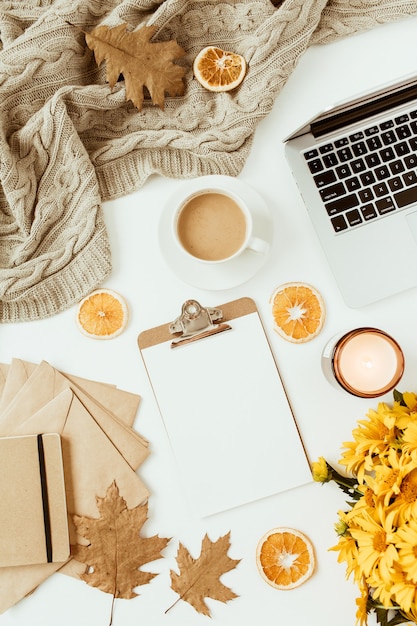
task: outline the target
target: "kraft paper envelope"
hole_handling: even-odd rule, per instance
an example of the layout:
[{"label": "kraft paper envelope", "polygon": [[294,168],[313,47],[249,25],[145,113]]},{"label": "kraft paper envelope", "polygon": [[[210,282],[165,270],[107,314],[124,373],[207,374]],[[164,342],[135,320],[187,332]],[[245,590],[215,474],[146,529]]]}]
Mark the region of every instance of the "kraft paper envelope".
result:
[{"label": "kraft paper envelope", "polygon": [[9,365],[7,364],[0,363],[0,401],[1,403],[1,398],[5,385],[9,369]]},{"label": "kraft paper envelope", "polygon": [[36,364],[34,364],[20,360],[12,359],[11,363],[9,364],[0,399],[0,414],[5,410],[8,405],[13,399],[16,394],[27,380],[32,373],[36,368]]},{"label": "kraft paper envelope", "polygon": [[1,586],[0,593],[0,614],[2,614],[32,592],[51,575],[58,571],[62,564],[56,563],[48,563],[41,565],[17,566],[0,569],[0,582]]},{"label": "kraft paper envelope", "polygon": [[[115,480],[119,488],[121,496],[126,500],[127,506],[131,508],[145,501],[149,497],[149,492],[139,477],[128,464],[71,389],[67,388],[38,411],[20,422],[13,434],[24,435],[46,431],[61,433],[67,501],[67,507],[70,518],[74,514],[92,517],[98,517],[96,497],[104,497],[108,487]],[[0,568],[0,612],[3,612],[33,590],[56,570],[61,567],[59,563],[34,566],[20,566],[12,568]],[[70,522],[70,534],[72,543],[76,540],[73,526]],[[82,565],[81,572],[85,569]]]},{"label": "kraft paper envelope", "polygon": [[121,421],[129,427],[133,426],[141,399],[139,395],[119,389],[115,386],[104,383],[88,380],[71,375],[65,372],[60,372],[72,383],[101,404],[104,408],[115,415]]},{"label": "kraft paper envelope", "polygon": [[[26,380],[0,415],[0,436],[6,436],[12,432],[16,425],[44,406],[64,389],[71,388],[86,407],[92,416],[118,449],[133,469],[137,469],[147,457],[149,452],[146,440],[121,421],[78,387],[48,363],[44,361],[36,367],[32,374]],[[25,368],[20,368],[20,375],[24,377]],[[17,364],[13,362],[13,366],[18,370]]]},{"label": "kraft paper envelope", "polygon": [[[120,390],[114,385],[103,383],[82,378],[61,372],[67,378],[74,384],[97,401],[106,409],[127,425],[132,426],[136,416],[139,404],[141,399],[139,395]],[[4,383],[0,398],[0,414],[1,414],[33,372],[40,365],[14,358],[9,365],[0,366],[5,370],[0,369],[0,391],[1,389],[1,376],[3,370],[4,372]]]},{"label": "kraft paper envelope", "polygon": [[[130,426],[120,419],[118,415],[110,411],[99,401],[87,392],[81,387],[73,382],[70,377],[64,376],[68,380],[70,388],[75,392],[86,407],[95,417],[98,422],[115,442],[119,441],[120,437],[126,439],[132,440],[137,443],[136,453],[138,453],[137,459],[131,457],[131,465],[135,470],[145,460],[149,453],[148,448],[149,442]],[[113,389],[112,394],[116,401],[121,390]],[[123,410],[123,403],[120,401],[120,410]]]}]

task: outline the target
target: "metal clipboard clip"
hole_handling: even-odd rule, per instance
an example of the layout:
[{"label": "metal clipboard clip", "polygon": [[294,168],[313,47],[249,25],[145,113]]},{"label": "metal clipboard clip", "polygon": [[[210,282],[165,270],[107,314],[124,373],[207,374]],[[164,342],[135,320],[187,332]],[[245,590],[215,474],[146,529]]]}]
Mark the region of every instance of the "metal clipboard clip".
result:
[{"label": "metal clipboard clip", "polygon": [[223,318],[223,314],[220,309],[212,308],[204,308],[195,300],[190,299],[184,302],[182,306],[181,315],[169,325],[169,333],[174,334],[181,333],[181,335],[172,340],[171,347],[172,348],[231,329],[230,325],[225,322],[214,324]]}]

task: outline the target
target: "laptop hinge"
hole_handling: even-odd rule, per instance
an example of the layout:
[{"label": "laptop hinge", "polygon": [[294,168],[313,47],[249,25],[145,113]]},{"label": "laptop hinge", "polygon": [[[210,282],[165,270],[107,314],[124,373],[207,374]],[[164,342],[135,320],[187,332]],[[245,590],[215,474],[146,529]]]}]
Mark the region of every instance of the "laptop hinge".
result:
[{"label": "laptop hinge", "polygon": [[373,99],[364,103],[315,121],[311,125],[311,131],[314,137],[319,137],[335,131],[348,125],[353,124],[369,117],[383,112],[417,98],[417,83]]}]

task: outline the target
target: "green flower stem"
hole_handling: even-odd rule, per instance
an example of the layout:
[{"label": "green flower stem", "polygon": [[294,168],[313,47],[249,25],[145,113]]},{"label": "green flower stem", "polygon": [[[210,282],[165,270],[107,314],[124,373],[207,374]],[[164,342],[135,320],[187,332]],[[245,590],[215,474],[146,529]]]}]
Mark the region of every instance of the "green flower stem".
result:
[{"label": "green flower stem", "polygon": [[358,485],[357,479],[342,475],[336,470],[326,461],[327,466],[328,470],[329,480],[332,480],[346,493],[357,499],[363,496],[362,492],[357,489]]},{"label": "green flower stem", "polygon": [[[381,626],[396,626],[400,624],[409,623],[414,623],[413,621],[406,617],[401,610],[399,606],[387,607],[384,606],[379,602],[371,597],[369,597],[367,604],[367,611],[369,612],[373,610],[376,614],[377,622]],[[394,614],[389,618],[390,613]]]}]

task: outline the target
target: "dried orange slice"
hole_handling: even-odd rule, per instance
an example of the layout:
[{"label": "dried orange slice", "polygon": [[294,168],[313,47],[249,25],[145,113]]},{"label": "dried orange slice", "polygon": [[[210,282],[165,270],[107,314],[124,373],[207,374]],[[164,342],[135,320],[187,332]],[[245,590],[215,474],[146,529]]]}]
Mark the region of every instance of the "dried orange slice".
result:
[{"label": "dried orange slice", "polygon": [[295,343],[301,343],[309,341],[319,334],[323,326],[325,318],[325,307],[323,299],[319,292],[313,286],[303,283],[296,282],[292,283],[287,283],[277,288],[272,295],[270,299],[272,306],[272,312],[274,323],[274,329],[280,336],[289,341]]},{"label": "dried orange slice", "polygon": [[290,590],[303,584],[312,576],[315,566],[315,559],[313,546],[310,540],[300,531],[289,528],[281,527],[268,531],[258,543],[256,557],[258,568],[263,579],[274,588],[282,590]]},{"label": "dried orange slice", "polygon": [[99,289],[89,294],[79,303],[76,316],[77,326],[83,334],[89,337],[101,339],[107,339],[116,337],[123,331],[127,324],[128,318],[128,309],[126,304],[122,297],[117,293],[108,289]]},{"label": "dried orange slice", "polygon": [[232,52],[226,51],[214,46],[208,46],[201,50],[194,60],[193,69],[195,77],[206,89],[216,92],[222,92],[231,90],[237,87],[242,81],[245,75],[247,65],[245,59],[240,55]]}]

